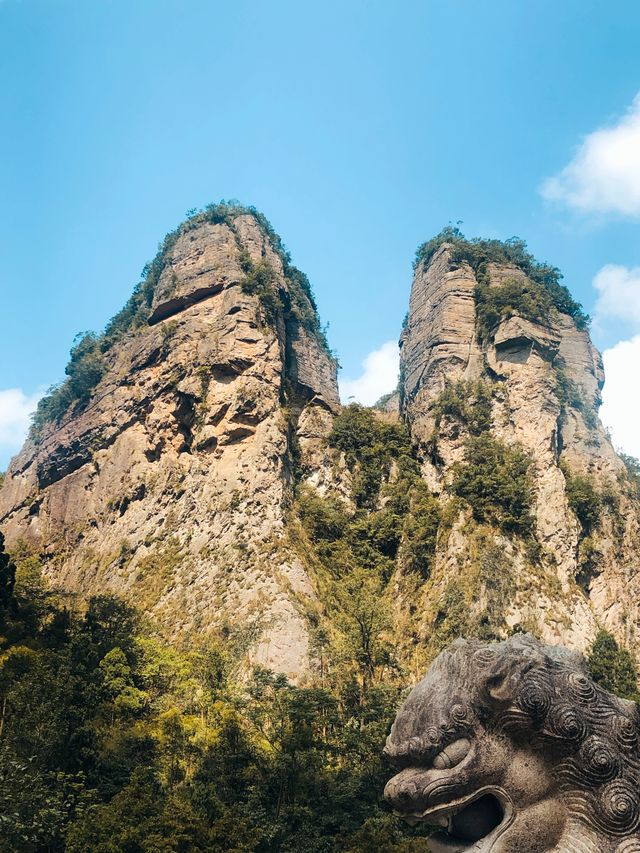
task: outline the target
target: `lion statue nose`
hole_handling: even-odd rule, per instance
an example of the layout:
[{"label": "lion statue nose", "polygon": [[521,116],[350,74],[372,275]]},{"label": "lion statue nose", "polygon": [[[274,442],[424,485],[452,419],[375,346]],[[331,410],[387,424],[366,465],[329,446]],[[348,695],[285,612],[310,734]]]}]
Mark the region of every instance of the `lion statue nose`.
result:
[{"label": "lion statue nose", "polygon": [[384,796],[394,807],[398,812],[408,812],[424,808],[423,798],[424,782],[424,769],[418,768],[407,768],[396,775],[385,785]]}]

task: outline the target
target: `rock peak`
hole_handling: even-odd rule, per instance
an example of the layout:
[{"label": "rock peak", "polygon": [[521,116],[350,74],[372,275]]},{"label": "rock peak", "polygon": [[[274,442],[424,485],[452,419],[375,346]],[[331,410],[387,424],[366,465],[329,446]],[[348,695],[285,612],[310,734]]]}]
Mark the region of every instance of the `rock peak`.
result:
[{"label": "rock peak", "polygon": [[339,406],[335,361],[324,340],[309,282],[295,266],[269,223],[254,209],[222,203],[191,216],[165,239],[128,303],[100,335],[87,335],[74,346],[65,381],[40,404],[31,438],[9,468],[0,496],[0,526],[12,551],[37,555],[52,585],[83,596],[109,591],[133,601],[168,635],[222,632],[231,624],[257,639],[249,660],[298,677],[311,666],[310,635],[339,635],[359,619],[353,608],[374,612],[379,653],[362,677],[384,668],[392,653],[416,673],[449,641],[461,635],[500,639],[527,630],[547,641],[585,650],[601,626],[631,649],[640,624],[637,543],[640,539],[638,480],[616,454],[597,417],[604,370],[589,336],[587,317],[565,288],[555,267],[535,261],[522,241],[466,240],[457,229],[448,229],[418,250],[407,321],[401,337],[400,388],[373,409]]},{"label": "rock peak", "polygon": [[10,548],[19,541],[44,559],[46,573],[55,585],[84,595],[107,590],[132,598],[172,633],[220,624],[225,618],[255,620],[270,624],[268,642],[261,653],[263,661],[295,675],[306,658],[306,630],[292,602],[292,590],[311,590],[304,570],[284,542],[284,510],[290,499],[293,438],[301,422],[309,439],[327,429],[326,420],[339,405],[335,364],[322,334],[309,282],[294,266],[270,224],[253,209],[223,203],[192,216],[166,237],[128,304],[100,335],[87,335],[74,348],[66,379],[39,406],[32,438],[13,461],[0,496],[0,521]]},{"label": "rock peak", "polygon": [[[629,490],[626,467],[614,451],[597,415],[604,376],[601,358],[590,339],[587,316],[561,283],[558,269],[535,261],[522,241],[466,240],[458,230],[449,228],[418,249],[407,324],[401,338],[401,410],[419,447],[424,479],[446,501],[454,494],[464,499],[458,522],[438,560],[443,583],[464,565],[471,574],[478,569],[473,557],[479,528],[489,531],[503,552],[510,590],[499,604],[507,630],[532,630],[549,642],[563,642],[584,649],[601,623],[627,643],[630,612],[638,625],[637,597],[640,592],[634,545],[638,532],[638,500]],[[515,535],[507,520],[516,503],[503,513],[490,504],[501,487],[500,476],[508,479],[514,491],[530,489],[528,533]],[[516,480],[517,458],[528,465],[527,477]],[[482,455],[489,455],[501,469],[482,468]],[[484,483],[485,494],[474,488]]]}]

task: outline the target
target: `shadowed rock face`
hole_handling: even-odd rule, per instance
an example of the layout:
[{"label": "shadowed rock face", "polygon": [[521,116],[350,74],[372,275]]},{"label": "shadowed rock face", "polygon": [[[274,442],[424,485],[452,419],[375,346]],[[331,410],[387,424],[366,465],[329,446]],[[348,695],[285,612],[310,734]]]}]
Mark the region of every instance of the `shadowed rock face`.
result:
[{"label": "shadowed rock face", "polygon": [[[443,243],[428,262],[416,266],[406,326],[400,340],[401,377],[400,410],[418,447],[423,476],[433,491],[446,499],[456,465],[464,460],[469,431],[463,421],[446,413],[437,417],[438,403],[448,383],[482,383],[491,397],[490,436],[507,445],[519,444],[531,458],[534,489],[532,512],[540,551],[537,582],[532,583],[532,564],[515,538],[503,535],[496,540],[511,563],[512,591],[499,608],[508,629],[533,630],[547,642],[585,651],[601,624],[632,649],[640,622],[640,576],[636,551],[640,528],[638,502],[625,485],[625,469],[597,416],[604,376],[600,355],[590,340],[589,332],[568,314],[554,308],[538,323],[515,314],[506,315],[479,335],[478,296],[482,281],[489,290],[510,282],[526,286],[527,277],[523,270],[509,263],[488,263],[483,278],[465,261],[456,260],[452,245]],[[439,542],[437,556],[418,608],[430,618],[438,611],[442,589],[451,581],[459,587],[474,585],[473,535],[463,514],[453,523],[453,535]],[[569,503],[567,470],[588,479],[607,499],[599,521],[590,532],[583,529]],[[464,601],[471,612],[479,609],[480,592]]]},{"label": "shadowed rock face", "polygon": [[[42,558],[48,578],[58,587],[85,595],[116,592],[146,611],[171,634],[206,631],[222,625],[262,625],[264,638],[254,660],[296,677],[307,665],[307,628],[297,609],[296,596],[314,594],[302,563],[284,541],[286,504],[290,502],[292,442],[303,451],[331,428],[331,413],[339,407],[335,363],[314,333],[286,306],[296,296],[310,316],[315,308],[304,294],[293,293],[280,255],[255,217],[242,213],[229,222],[198,221],[179,236],[167,256],[154,291],[148,323],[128,331],[106,355],[107,368],[86,406],[46,426],[37,444],[29,440],[10,466],[0,497],[0,523],[10,549],[22,542]],[[258,295],[243,285],[247,260],[271,267],[275,310],[266,313]]]},{"label": "shadowed rock face", "polygon": [[386,785],[385,796],[405,819],[435,827],[428,846],[436,853],[634,853],[640,850],[640,716],[635,703],[617,698],[596,686],[587,675],[582,657],[559,647],[545,646],[529,635],[517,635],[505,642],[492,644],[460,640],[439,655],[423,680],[415,687],[396,717],[384,752],[399,771]]}]

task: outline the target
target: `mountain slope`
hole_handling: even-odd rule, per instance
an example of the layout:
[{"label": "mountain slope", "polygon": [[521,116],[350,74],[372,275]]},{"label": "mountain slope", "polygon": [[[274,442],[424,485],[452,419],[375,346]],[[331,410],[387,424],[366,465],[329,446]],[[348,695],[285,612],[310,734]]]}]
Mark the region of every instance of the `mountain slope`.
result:
[{"label": "mountain slope", "polygon": [[218,204],[191,218],[167,238],[130,301],[100,337],[87,336],[73,349],[67,379],[38,409],[31,438],[12,463],[0,495],[0,525],[14,554],[36,554],[52,584],[85,596],[107,590],[132,600],[171,636],[243,628],[252,660],[299,678],[310,669],[345,681],[355,673],[363,686],[383,681],[399,670],[417,677],[441,647],[456,636],[502,637],[529,629],[546,640],[586,649],[602,626],[637,654],[640,594],[638,477],[615,452],[597,417],[604,370],[589,337],[587,319],[551,267],[536,263],[520,241],[471,241],[449,228],[418,251],[407,320],[401,336],[400,389],[377,411],[339,405],[335,362],[326,346],[307,279],[292,265],[276,234],[256,210]]},{"label": "mountain slope", "polygon": [[638,492],[632,475],[615,452],[597,416],[604,376],[600,355],[590,342],[586,317],[560,282],[558,270],[536,263],[520,242],[467,241],[453,229],[420,249],[418,254],[407,325],[401,338],[401,409],[419,449],[423,476],[436,495],[463,502],[446,543],[442,540],[427,597],[432,613],[449,587],[476,618],[507,630],[529,629],[549,640],[585,648],[601,623],[626,643],[634,644],[639,617]]},{"label": "mountain slope", "polygon": [[248,631],[269,627],[256,659],[295,675],[307,663],[306,627],[294,604],[295,591],[313,592],[298,559],[283,542],[284,515],[291,493],[293,434],[301,418],[311,440],[338,404],[335,361],[327,351],[306,279],[292,267],[278,239],[256,211],[223,204],[193,217],[168,238],[129,305],[99,339],[87,338],[74,353],[67,382],[40,405],[33,436],[12,463],[0,496],[0,523],[9,543],[39,554],[52,584],[85,595],[106,590],[131,599],[174,635],[245,621]]},{"label": "mountain slope", "polygon": [[[640,575],[638,560],[640,492],[637,475],[615,452],[597,416],[604,375],[600,357],[589,339],[588,319],[560,282],[558,270],[536,263],[521,242],[469,241],[450,228],[418,250],[408,315],[402,332],[398,427],[406,431],[404,438],[383,424],[393,423],[389,402],[370,414],[352,407],[338,415],[328,442],[334,471],[347,469],[340,483],[323,484],[303,494],[300,509],[310,546],[326,576],[336,576],[321,597],[328,602],[327,634],[340,618],[334,602],[346,588],[355,607],[363,586],[360,570],[379,579],[369,594],[394,618],[381,622],[380,636],[391,640],[394,661],[418,677],[429,660],[447,643],[461,635],[500,639],[515,631],[530,631],[548,641],[587,650],[602,626],[638,655]],[[377,464],[378,480],[368,494],[362,492]],[[371,623],[381,616],[371,605],[368,611]]]}]

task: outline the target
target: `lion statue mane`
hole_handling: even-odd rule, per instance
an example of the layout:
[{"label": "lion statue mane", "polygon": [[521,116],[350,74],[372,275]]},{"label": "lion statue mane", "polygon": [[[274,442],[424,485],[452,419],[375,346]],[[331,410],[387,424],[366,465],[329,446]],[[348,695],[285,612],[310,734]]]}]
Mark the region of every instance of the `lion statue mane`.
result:
[{"label": "lion statue mane", "polygon": [[421,822],[433,829],[426,844],[437,853],[640,853],[640,706],[609,694],[590,679],[582,656],[559,647],[545,646],[530,635],[517,635],[498,643],[459,640],[436,658],[424,679],[414,688],[396,716],[384,752],[399,772],[386,784],[385,795],[399,814],[412,823]]}]

